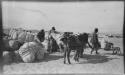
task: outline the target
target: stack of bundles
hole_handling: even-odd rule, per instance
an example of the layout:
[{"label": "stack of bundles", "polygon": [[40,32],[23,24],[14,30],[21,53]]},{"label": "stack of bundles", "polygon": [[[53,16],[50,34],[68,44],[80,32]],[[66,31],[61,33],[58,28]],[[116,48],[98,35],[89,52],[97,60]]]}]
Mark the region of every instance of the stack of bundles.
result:
[{"label": "stack of bundles", "polygon": [[9,34],[11,39],[17,39],[17,36],[16,29],[11,29]]},{"label": "stack of bundles", "polygon": [[21,45],[21,43],[20,42],[16,40],[4,39],[3,38],[4,47],[6,51],[14,51],[19,49]]},{"label": "stack of bundles", "polygon": [[10,29],[9,34],[10,38],[11,37],[13,33],[15,30],[16,29]]},{"label": "stack of bundles", "polygon": [[27,42],[23,44],[24,45],[20,47],[19,52],[20,55],[23,61],[29,63],[34,61],[35,59],[35,58],[39,60],[43,59],[45,51],[44,45],[43,47],[42,44],[41,44],[37,42]]},{"label": "stack of bundles", "polygon": [[17,40],[22,44],[26,42],[30,42],[34,41],[34,39],[37,33],[33,33],[30,31],[25,30],[18,28],[16,29],[11,29],[9,33],[10,39]]},{"label": "stack of bundles", "polygon": [[9,33],[10,39],[17,40],[18,39],[18,35],[22,32],[22,29],[11,29]]},{"label": "stack of bundles", "polygon": [[9,63],[13,61],[14,59],[12,58],[16,57],[14,58],[19,58],[17,56],[13,56],[16,54],[13,52],[17,52],[15,51],[19,49],[21,45],[19,41],[15,40],[7,39],[9,38],[4,38],[3,41],[4,46],[3,49],[4,47],[3,56],[4,63]]},{"label": "stack of bundles", "polygon": [[33,42],[35,37],[35,34],[28,31],[23,30],[23,32],[18,35],[18,38],[19,42],[23,44],[23,43],[28,42]]}]

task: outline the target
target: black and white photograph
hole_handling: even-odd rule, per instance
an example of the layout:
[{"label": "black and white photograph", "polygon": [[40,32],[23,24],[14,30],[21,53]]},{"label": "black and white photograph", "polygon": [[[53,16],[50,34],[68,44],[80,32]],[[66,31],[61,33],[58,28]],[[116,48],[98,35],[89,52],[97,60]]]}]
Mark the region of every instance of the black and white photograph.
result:
[{"label": "black and white photograph", "polygon": [[2,60],[2,73],[5,74],[124,74],[124,47],[123,43],[124,11],[124,0],[67,0],[30,0],[3,0],[1,2],[1,16],[2,32],[2,43],[0,43],[1,47],[2,57],[1,62]]}]

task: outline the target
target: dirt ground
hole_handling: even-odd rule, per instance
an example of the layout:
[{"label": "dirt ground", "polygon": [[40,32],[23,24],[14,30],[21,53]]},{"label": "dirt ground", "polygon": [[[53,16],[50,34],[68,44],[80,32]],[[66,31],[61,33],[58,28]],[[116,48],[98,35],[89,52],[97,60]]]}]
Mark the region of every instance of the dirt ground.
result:
[{"label": "dirt ground", "polygon": [[[63,54],[61,53],[53,53],[48,56],[43,60],[39,62],[29,63],[25,63],[21,62],[17,63],[13,63],[9,65],[4,65],[3,70],[4,70],[4,74],[42,74],[40,73],[45,74],[51,74],[49,73],[53,74],[58,73],[59,75],[59,73],[63,74],[67,73],[65,74],[72,73],[103,73],[108,74],[106,73],[111,74],[123,74],[124,72],[124,64],[123,57],[122,55],[118,56],[120,55],[112,55],[112,51],[106,51],[102,49],[99,50],[99,54],[97,56],[95,53],[91,54],[90,53],[91,50],[88,48],[89,49],[85,49],[84,55],[83,58],[80,58],[80,62],[76,62],[72,59],[73,51],[71,54],[71,63],[73,64],[64,64],[63,61]],[[114,41],[116,44],[115,46],[120,46],[122,52],[123,54],[123,49],[122,40],[117,40],[117,43]]]}]

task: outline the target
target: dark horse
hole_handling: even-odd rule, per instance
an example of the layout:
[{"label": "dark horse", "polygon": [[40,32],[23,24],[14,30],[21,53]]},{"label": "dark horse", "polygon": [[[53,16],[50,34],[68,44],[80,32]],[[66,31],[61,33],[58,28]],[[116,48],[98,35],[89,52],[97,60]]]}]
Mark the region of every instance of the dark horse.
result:
[{"label": "dark horse", "polygon": [[62,43],[63,41],[64,53],[64,65],[66,62],[66,58],[67,56],[68,63],[71,64],[70,60],[69,56],[70,58],[70,54],[71,50],[75,50],[76,54],[75,52],[74,60],[79,62],[79,55],[82,49],[82,45],[80,41],[77,37],[77,36],[74,35],[70,33],[67,32],[66,31],[61,39]]}]

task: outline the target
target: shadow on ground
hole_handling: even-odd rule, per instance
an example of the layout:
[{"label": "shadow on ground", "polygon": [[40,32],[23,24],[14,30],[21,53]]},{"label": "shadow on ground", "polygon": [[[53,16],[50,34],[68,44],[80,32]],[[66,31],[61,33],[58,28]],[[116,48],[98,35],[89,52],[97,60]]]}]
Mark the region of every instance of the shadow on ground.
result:
[{"label": "shadow on ground", "polygon": [[80,64],[85,64],[89,63],[94,64],[100,63],[104,63],[114,59],[120,59],[118,58],[112,58],[108,56],[103,56],[105,55],[101,56],[103,55],[95,55],[85,54],[84,53],[83,58],[80,59],[83,60],[87,60],[85,61],[80,62]]},{"label": "shadow on ground", "polygon": [[[100,55],[101,54],[95,55],[87,54],[83,54],[83,58],[80,58],[80,60],[79,64],[87,64],[91,63],[92,64],[105,63],[111,60],[115,59],[119,59],[120,58],[112,57],[108,56],[108,54]],[[46,62],[51,61],[58,60],[62,58],[63,58],[63,54],[57,53],[52,53],[54,54],[49,54],[45,56],[43,60],[39,61],[35,60],[36,61],[32,63]],[[17,61],[19,62],[14,62],[17,63],[23,63],[23,61]],[[71,55],[70,60],[72,56],[73,55]],[[109,54],[110,56],[110,53]]]},{"label": "shadow on ground", "polygon": [[39,62],[46,62],[50,61],[57,60],[64,57],[62,56],[64,55],[56,54],[50,54],[46,55],[44,59],[40,61],[36,61],[36,63]]}]

